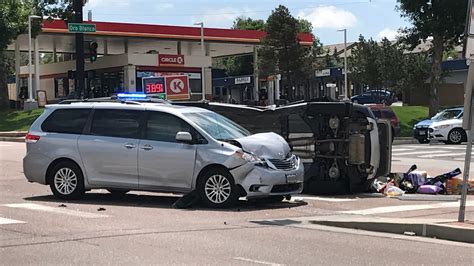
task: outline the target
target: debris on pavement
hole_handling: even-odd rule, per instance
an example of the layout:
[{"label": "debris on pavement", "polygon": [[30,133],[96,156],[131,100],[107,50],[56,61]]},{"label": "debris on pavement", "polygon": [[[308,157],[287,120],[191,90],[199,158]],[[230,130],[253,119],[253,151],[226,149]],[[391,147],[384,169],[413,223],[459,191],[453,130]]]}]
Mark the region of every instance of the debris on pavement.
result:
[{"label": "debris on pavement", "polygon": [[[463,179],[457,178],[453,178],[446,181],[446,190],[447,194],[452,195],[460,195],[461,193],[463,181]],[[474,180],[468,180],[468,190],[467,194],[472,195],[474,195]]]},{"label": "debris on pavement", "polygon": [[417,235],[413,232],[404,232],[404,235],[411,236],[415,236]]},{"label": "debris on pavement", "polygon": [[59,204],[58,207],[67,207],[67,205],[63,204]]},{"label": "debris on pavement", "polygon": [[96,210],[98,211],[105,211],[106,209],[102,207],[101,207]]},{"label": "debris on pavement", "polygon": [[[429,176],[426,171],[418,170],[416,165],[412,165],[408,171],[404,173],[391,173],[388,177],[376,178],[371,185],[371,190],[375,192],[381,193],[389,197],[399,197],[405,195],[405,193],[410,194],[431,194],[435,195],[440,194],[459,194],[461,189],[462,180],[454,177],[462,173],[458,167],[452,171],[433,177]],[[469,191],[474,195],[474,182],[472,180]]]},{"label": "debris on pavement", "polygon": [[199,202],[200,200],[199,193],[198,195],[197,191],[194,190],[184,195],[175,202],[172,206],[174,208],[178,209],[182,209],[191,207]]}]

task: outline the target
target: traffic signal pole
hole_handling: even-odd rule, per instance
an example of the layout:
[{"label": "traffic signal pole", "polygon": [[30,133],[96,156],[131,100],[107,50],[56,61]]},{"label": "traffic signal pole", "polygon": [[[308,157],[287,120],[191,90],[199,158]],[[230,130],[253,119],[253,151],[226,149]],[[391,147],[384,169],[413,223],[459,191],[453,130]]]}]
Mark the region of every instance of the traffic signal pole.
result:
[{"label": "traffic signal pole", "polygon": [[[85,93],[84,66],[84,38],[83,33],[75,33],[76,58],[76,73],[75,77],[76,81],[75,83],[77,95],[78,98],[83,98]],[[83,0],[74,0],[73,2],[74,18],[74,22],[79,23],[83,23]]]}]

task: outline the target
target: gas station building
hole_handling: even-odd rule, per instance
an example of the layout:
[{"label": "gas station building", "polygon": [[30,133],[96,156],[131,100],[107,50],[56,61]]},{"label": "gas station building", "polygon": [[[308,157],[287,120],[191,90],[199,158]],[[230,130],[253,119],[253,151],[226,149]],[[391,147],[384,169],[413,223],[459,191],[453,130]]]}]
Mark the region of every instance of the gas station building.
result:
[{"label": "gas station building", "polygon": [[[204,54],[201,48],[201,29],[196,27],[172,26],[89,21],[84,23],[96,24],[96,32],[84,34],[84,42],[96,42],[98,46],[97,52],[99,56],[95,62],[90,62],[85,54],[85,97],[101,97],[120,92],[145,92],[141,82],[143,78],[151,77],[185,75],[189,80],[189,89],[192,100],[202,99],[202,73],[204,73],[206,99],[212,99],[216,92],[212,90],[212,58],[246,54],[253,54],[254,60],[258,60],[257,48],[266,33],[262,31],[204,28]],[[67,97],[75,92],[74,72],[75,68],[75,34],[69,32],[66,24],[60,20],[44,21],[42,31],[32,42],[34,51],[32,71],[33,79],[33,95],[36,99],[36,90],[44,90],[48,101]],[[15,51],[16,71],[14,83],[9,85],[10,99],[17,100],[21,88],[28,87],[28,66],[20,66],[20,52],[28,52],[28,35],[21,35],[7,49]],[[246,92],[233,92],[249,100],[258,100],[259,81],[257,69],[251,78],[244,77],[233,81],[243,83],[252,80],[245,88]],[[298,40],[301,45],[312,45],[313,37],[308,33],[299,33]],[[40,54],[52,53],[52,63],[40,64]],[[221,96],[222,90],[217,93]]]}]

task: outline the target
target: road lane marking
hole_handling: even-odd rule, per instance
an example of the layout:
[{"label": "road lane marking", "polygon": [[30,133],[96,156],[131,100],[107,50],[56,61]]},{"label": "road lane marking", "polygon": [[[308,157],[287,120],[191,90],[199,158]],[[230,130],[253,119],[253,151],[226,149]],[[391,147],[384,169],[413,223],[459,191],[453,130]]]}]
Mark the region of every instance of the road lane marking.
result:
[{"label": "road lane marking", "polygon": [[[417,205],[406,205],[394,206],[380,207],[360,210],[342,211],[339,213],[349,214],[368,215],[399,212],[419,210],[433,209],[444,208],[452,208],[456,207],[459,208],[460,202],[444,202],[442,203],[427,204]],[[472,200],[466,202],[466,206],[469,207],[474,206],[474,201]]]},{"label": "road lane marking", "polygon": [[462,146],[456,147],[450,146],[448,147],[443,147],[443,149],[458,150],[465,150],[466,148],[466,146]]},{"label": "road lane marking", "polygon": [[440,153],[449,153],[449,151],[443,151],[437,150],[439,151],[422,151],[408,152],[396,153],[392,155],[396,156],[394,155],[398,156],[415,155],[427,154]]},{"label": "road lane marking", "polygon": [[38,204],[30,203],[21,203],[17,204],[5,204],[4,206],[12,208],[18,208],[31,210],[49,212],[51,213],[62,214],[79,217],[84,218],[104,218],[109,217],[108,215],[98,214],[69,209],[66,207],[52,207]]},{"label": "road lane marking", "polygon": [[25,223],[27,222],[17,220],[11,219],[0,217],[0,225],[13,224],[18,224]]},{"label": "road lane marking", "polygon": [[415,150],[416,149],[402,148],[394,148],[393,147],[392,152],[396,152],[409,151]]},{"label": "road lane marking", "polygon": [[303,200],[315,200],[319,201],[336,202],[343,202],[356,201],[359,199],[353,198],[333,198],[325,197],[307,196],[295,196],[290,200],[293,202],[297,202]]},{"label": "road lane marking", "polygon": [[442,157],[446,157],[444,156],[448,157],[461,156],[466,154],[464,153],[450,153],[446,154],[433,154],[423,155],[417,156],[421,158],[425,158]]},{"label": "road lane marking", "polygon": [[235,257],[232,259],[242,261],[249,262],[257,264],[271,265],[276,266],[284,265],[285,264],[280,264],[271,262],[256,260],[251,259],[242,257]]},{"label": "road lane marking", "polygon": [[445,146],[441,145],[417,145],[419,146],[408,145],[406,146],[404,145],[401,147],[405,148],[418,149],[416,150],[425,149],[436,149],[445,148]]}]

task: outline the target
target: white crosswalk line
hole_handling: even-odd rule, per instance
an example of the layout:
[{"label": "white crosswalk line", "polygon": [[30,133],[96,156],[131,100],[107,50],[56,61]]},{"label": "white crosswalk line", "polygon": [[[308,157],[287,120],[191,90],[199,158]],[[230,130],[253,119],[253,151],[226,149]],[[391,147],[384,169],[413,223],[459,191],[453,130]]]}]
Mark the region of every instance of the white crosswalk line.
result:
[{"label": "white crosswalk line", "polygon": [[455,157],[464,155],[464,153],[452,153],[448,152],[447,154],[437,154],[421,155],[417,157],[423,158],[427,158],[444,157]]},{"label": "white crosswalk line", "polygon": [[443,151],[437,150],[439,151],[420,151],[410,152],[394,153],[393,156],[398,156],[415,155],[427,154],[440,153],[445,153],[448,151]]},{"label": "white crosswalk line", "polygon": [[[409,205],[393,206],[381,207],[359,210],[343,211],[339,213],[347,214],[368,215],[388,213],[421,210],[431,209],[446,208],[459,208],[459,202],[444,202],[442,203],[427,204],[415,205]],[[469,200],[471,201],[466,201],[466,207],[474,206],[474,200]]]},{"label": "white crosswalk line", "polygon": [[443,147],[443,149],[456,150],[466,150],[466,147],[464,146],[446,146],[448,147]]},{"label": "white crosswalk line", "polygon": [[438,145],[421,145],[417,146],[411,145],[406,145],[408,146],[403,146],[403,148],[408,148],[420,150],[421,149],[439,149],[444,147],[446,146]]},{"label": "white crosswalk line", "polygon": [[19,224],[24,223],[26,222],[22,221],[11,219],[0,217],[0,225],[13,224]]},{"label": "white crosswalk line", "polygon": [[18,204],[5,204],[4,206],[12,208],[18,208],[32,210],[37,211],[41,211],[59,214],[61,214],[79,217],[84,218],[103,218],[110,217],[107,215],[99,214],[86,212],[75,210],[68,209],[67,207],[54,207],[37,204],[31,203],[20,203]]},{"label": "white crosswalk line", "polygon": [[397,152],[408,151],[412,151],[415,149],[401,148],[392,148],[392,152]]}]

